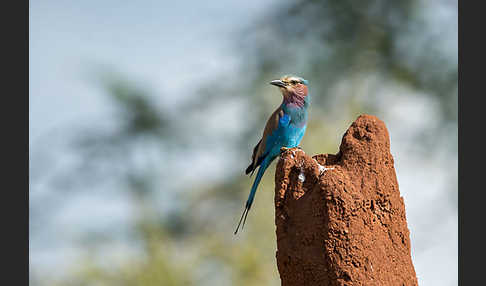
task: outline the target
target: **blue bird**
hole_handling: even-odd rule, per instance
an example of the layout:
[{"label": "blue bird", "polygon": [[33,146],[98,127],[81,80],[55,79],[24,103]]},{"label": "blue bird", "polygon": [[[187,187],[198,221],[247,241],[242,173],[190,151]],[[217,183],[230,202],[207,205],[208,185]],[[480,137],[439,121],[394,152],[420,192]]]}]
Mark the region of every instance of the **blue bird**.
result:
[{"label": "blue bird", "polygon": [[271,163],[280,153],[282,149],[297,147],[305,133],[308,114],[307,109],[310,103],[310,97],[308,93],[308,81],[300,77],[290,76],[285,76],[280,79],[271,81],[270,84],[279,87],[284,99],[281,104],[272,114],[267,122],[261,139],[253,149],[252,160],[245,173],[251,176],[259,165],[259,168],[248,198],[244,210],[234,234],[236,235],[242,221],[244,226],[248,213],[252,205],[258,185],[265,171]]}]

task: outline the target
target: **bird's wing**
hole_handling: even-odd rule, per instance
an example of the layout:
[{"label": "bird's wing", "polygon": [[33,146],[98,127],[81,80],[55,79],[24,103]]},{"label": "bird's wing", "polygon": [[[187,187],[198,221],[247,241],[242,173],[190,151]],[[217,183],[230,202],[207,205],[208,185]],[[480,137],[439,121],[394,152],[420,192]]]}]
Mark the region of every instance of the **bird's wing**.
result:
[{"label": "bird's wing", "polygon": [[278,128],[279,124],[280,118],[284,116],[283,110],[279,107],[278,109],[274,111],[268,120],[265,127],[262,138],[254,148],[252,156],[252,162],[246,170],[246,174],[247,174],[253,171],[260,165],[266,154],[267,150],[266,151],[268,137]]}]

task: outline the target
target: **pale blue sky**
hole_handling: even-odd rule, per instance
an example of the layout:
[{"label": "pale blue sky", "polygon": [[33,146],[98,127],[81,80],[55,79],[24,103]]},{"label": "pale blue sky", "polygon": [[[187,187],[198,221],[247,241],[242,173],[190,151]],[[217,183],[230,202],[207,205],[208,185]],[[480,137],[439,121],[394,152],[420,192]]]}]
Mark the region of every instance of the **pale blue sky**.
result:
[{"label": "pale blue sky", "polygon": [[190,81],[197,82],[232,71],[239,60],[231,51],[230,36],[254,21],[277,1],[218,1],[146,1],[142,2],[136,1],[30,1],[29,46],[30,108],[29,129],[31,136],[31,142],[41,133],[62,123],[71,120],[86,119],[105,112],[100,92],[93,83],[84,74],[96,64],[104,64],[126,73],[135,80],[143,81],[156,92],[177,93],[167,100],[181,100],[191,88],[184,84]]}]

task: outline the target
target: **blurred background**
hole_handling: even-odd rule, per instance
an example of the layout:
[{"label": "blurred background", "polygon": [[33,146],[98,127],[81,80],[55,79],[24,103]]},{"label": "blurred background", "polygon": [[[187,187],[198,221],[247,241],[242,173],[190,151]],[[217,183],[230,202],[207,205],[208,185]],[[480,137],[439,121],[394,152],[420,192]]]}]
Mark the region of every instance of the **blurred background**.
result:
[{"label": "blurred background", "polygon": [[259,140],[267,117],[281,102],[279,91],[267,83],[286,74],[300,75],[309,81],[312,100],[308,130],[301,144],[307,154],[337,153],[342,135],[359,114],[374,114],[387,123],[401,194],[404,198],[411,237],[412,257],[420,285],[457,285],[457,98],[458,94],[457,1],[398,0],[256,1],[92,1],[31,0],[29,4],[29,71],[30,243],[30,285],[280,285],[275,256],[276,249],[273,196],[275,162],[264,177],[244,230],[235,237],[233,233],[254,179],[244,175],[253,147]]}]

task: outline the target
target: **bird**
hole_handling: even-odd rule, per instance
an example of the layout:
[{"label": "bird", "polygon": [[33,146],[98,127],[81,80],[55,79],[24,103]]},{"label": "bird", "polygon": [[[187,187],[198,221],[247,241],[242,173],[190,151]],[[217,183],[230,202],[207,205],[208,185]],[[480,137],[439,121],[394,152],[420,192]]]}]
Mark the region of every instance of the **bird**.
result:
[{"label": "bird", "polygon": [[271,114],[264,129],[262,137],[253,149],[250,165],[246,169],[245,173],[251,177],[258,166],[258,171],[252,186],[242,214],[237,227],[234,233],[236,235],[243,220],[242,228],[243,228],[249,211],[250,211],[258,186],[266,169],[281,152],[289,148],[300,147],[299,145],[305,133],[308,116],[308,108],[310,104],[310,96],[308,92],[308,81],[301,77],[289,75],[273,80],[269,83],[279,88],[283,98],[281,105]]}]

